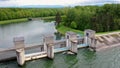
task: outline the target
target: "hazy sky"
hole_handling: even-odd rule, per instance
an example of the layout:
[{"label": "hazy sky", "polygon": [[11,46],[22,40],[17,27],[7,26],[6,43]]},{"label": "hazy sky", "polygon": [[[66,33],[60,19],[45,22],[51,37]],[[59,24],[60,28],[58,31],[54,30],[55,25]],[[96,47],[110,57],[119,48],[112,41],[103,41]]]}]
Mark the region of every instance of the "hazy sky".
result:
[{"label": "hazy sky", "polygon": [[108,3],[120,3],[120,0],[0,0],[0,7],[14,6],[18,6],[31,5],[61,5],[68,6],[81,5],[94,5],[99,4],[97,5]]}]

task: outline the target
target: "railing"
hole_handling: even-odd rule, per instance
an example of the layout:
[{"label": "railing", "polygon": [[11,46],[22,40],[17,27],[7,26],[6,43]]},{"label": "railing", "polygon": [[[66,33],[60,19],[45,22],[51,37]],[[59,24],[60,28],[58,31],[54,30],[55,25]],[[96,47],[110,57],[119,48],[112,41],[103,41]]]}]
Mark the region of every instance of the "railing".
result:
[{"label": "railing", "polygon": [[[15,58],[16,56],[15,52],[15,48],[11,48],[9,49],[4,49],[0,51],[0,61],[11,59]],[[26,44],[25,49],[27,54],[35,52],[39,52],[43,51],[43,44],[37,43],[39,44]],[[54,47],[55,49],[59,48],[63,48],[63,51],[65,49],[66,45],[66,39],[61,39],[63,40],[55,40]],[[81,44],[83,43],[83,38],[78,38],[79,42],[78,44],[82,43]]]}]

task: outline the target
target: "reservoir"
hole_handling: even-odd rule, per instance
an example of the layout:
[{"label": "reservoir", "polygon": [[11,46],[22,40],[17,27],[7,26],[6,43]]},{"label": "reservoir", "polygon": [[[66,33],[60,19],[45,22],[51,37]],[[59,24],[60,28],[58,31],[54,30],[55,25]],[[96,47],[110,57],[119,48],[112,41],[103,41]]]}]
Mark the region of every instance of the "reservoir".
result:
[{"label": "reservoir", "polygon": [[[0,62],[0,68],[120,68],[120,47],[116,47],[108,50],[97,52],[93,52],[91,51],[87,48],[83,48],[78,50],[78,54],[76,55],[70,55],[62,53],[63,52],[55,54],[55,56],[53,60],[47,59],[49,58],[44,58],[31,61],[26,62],[24,66],[22,67],[18,66],[17,61],[15,60],[10,61],[6,62]],[[3,49],[10,48],[14,47],[13,42],[13,38],[19,36],[21,36],[25,37],[25,44],[42,43],[42,39],[45,33],[46,34],[50,34],[56,32],[57,30],[55,29],[54,22],[45,22],[42,20],[40,21],[31,21],[24,23],[15,24],[5,25],[0,26],[0,48]]]},{"label": "reservoir", "polygon": [[0,27],[0,48],[10,48],[14,47],[13,40],[14,37],[24,37],[25,39],[25,44],[41,43],[42,43],[43,39],[42,41],[44,35],[47,34],[52,34],[56,32],[57,30],[55,28],[54,22],[45,22],[42,20],[38,20],[36,21],[32,21],[14,24],[2,25]]}]

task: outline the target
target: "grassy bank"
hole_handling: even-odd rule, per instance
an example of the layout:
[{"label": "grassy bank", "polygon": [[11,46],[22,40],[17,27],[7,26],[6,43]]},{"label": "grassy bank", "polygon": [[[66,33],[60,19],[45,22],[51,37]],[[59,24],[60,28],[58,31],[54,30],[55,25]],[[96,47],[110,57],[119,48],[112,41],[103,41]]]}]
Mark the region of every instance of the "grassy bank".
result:
[{"label": "grassy bank", "polygon": [[[66,35],[64,34],[68,31],[70,31],[80,34],[84,34],[84,31],[82,31],[74,29],[64,26],[61,26],[57,28],[58,32],[59,32],[64,35]],[[102,35],[111,33],[120,32],[120,30],[116,30],[116,31],[103,32],[97,33],[95,34],[98,35]]]},{"label": "grassy bank", "polygon": [[56,17],[54,16],[50,16],[46,17],[39,17],[44,20],[53,19]]},{"label": "grassy bank", "polygon": [[[25,22],[28,21],[28,18],[24,18],[20,19],[16,19],[8,20],[0,21],[0,25],[3,25],[13,23]],[[37,17],[36,20],[37,18],[40,19],[38,18],[45,20],[51,20],[49,21],[54,20],[55,20],[55,16],[50,16],[46,17]],[[66,16],[63,16],[65,15],[61,16],[62,18]],[[34,19],[34,18],[33,17],[33,19]]]},{"label": "grassy bank", "polygon": [[[41,19],[46,20],[51,20],[49,21],[54,20],[55,20],[55,16],[50,16],[48,17],[40,17]],[[63,19],[65,16],[66,15],[62,15],[61,18]]]},{"label": "grassy bank", "polygon": [[[14,23],[27,22],[28,20],[28,18],[22,18],[20,19],[16,19],[8,20],[0,21],[0,25],[11,24],[9,23]],[[38,19],[41,18],[39,19],[50,20],[55,18],[55,16],[50,16],[48,17],[38,17]]]},{"label": "grassy bank", "polygon": [[64,26],[60,26],[58,27],[57,28],[58,32],[59,32],[64,35],[66,35],[64,34],[68,31],[71,31],[79,34],[83,34],[85,32],[78,30],[77,30]]},{"label": "grassy bank", "polygon": [[13,23],[25,22],[29,20],[27,18],[23,18],[21,19],[16,19],[10,20],[0,21],[0,25],[3,25]]},{"label": "grassy bank", "polygon": [[96,35],[101,35],[113,33],[120,32],[120,30],[117,30],[115,31],[103,32],[96,33]]}]

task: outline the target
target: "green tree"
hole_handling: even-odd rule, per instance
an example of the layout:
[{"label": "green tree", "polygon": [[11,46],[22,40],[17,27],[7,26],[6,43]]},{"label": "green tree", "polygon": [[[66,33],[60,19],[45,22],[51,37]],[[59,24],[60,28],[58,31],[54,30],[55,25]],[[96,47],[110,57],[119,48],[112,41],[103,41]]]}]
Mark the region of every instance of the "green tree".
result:
[{"label": "green tree", "polygon": [[55,20],[56,21],[56,25],[59,25],[61,21],[61,16],[59,12],[57,12]]},{"label": "green tree", "polygon": [[72,21],[71,25],[71,29],[72,28],[76,29],[77,27],[77,26],[76,22]]}]

